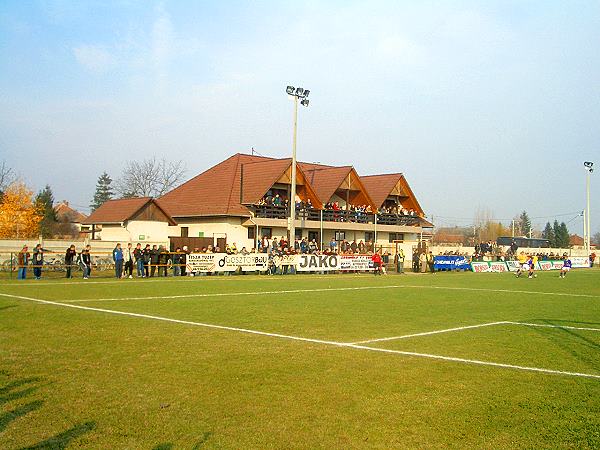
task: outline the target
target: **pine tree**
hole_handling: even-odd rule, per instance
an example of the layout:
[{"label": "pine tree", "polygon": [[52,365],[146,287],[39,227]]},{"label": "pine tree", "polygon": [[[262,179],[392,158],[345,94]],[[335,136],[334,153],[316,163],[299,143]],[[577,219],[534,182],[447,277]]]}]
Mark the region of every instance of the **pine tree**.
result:
[{"label": "pine tree", "polygon": [[569,248],[570,246],[570,236],[569,231],[565,223],[563,222],[562,221],[559,227],[560,229],[560,235],[561,243],[560,241],[561,246],[559,247],[564,248]]},{"label": "pine tree", "polygon": [[521,231],[521,235],[529,237],[531,230],[532,226],[531,225],[531,221],[526,211],[524,211],[520,214],[519,219],[519,228]]},{"label": "pine tree", "polygon": [[98,179],[94,196],[91,204],[90,205],[92,211],[94,211],[98,208],[105,202],[113,198],[114,193],[111,186],[112,180],[105,171]]},{"label": "pine tree", "polygon": [[43,218],[40,223],[40,233],[45,239],[53,236],[57,222],[57,216],[54,207],[54,199],[52,191],[49,185],[46,185],[44,189],[37,194],[34,204],[38,212]]},{"label": "pine tree", "polygon": [[543,239],[547,239],[549,242],[550,247],[556,247],[556,239],[553,228],[549,222],[548,221],[542,233],[542,237]]}]

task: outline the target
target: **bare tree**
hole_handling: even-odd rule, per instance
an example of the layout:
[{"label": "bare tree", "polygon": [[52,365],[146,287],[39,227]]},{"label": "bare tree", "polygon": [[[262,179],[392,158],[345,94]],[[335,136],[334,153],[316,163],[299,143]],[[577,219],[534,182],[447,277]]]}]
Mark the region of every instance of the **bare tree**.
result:
[{"label": "bare tree", "polygon": [[12,168],[8,167],[4,160],[0,165],[0,191],[4,191],[10,184],[17,180],[16,174]]},{"label": "bare tree", "polygon": [[185,176],[184,162],[180,160],[175,162],[168,161],[164,159],[158,160],[154,157],[141,161],[133,160],[126,163],[120,177],[116,182],[116,191],[121,198],[136,197],[160,197],[183,181]]}]

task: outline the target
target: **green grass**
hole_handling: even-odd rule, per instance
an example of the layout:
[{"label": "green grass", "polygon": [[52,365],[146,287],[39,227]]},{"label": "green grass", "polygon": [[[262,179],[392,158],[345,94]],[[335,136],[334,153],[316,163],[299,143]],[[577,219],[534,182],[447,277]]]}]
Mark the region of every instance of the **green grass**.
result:
[{"label": "green grass", "polygon": [[[381,352],[62,307],[0,295],[0,448],[183,448],[391,448],[395,447],[562,448],[600,448],[600,379],[551,374]],[[537,279],[518,279],[508,274],[450,273],[380,277],[349,275],[278,277],[254,276],[84,282],[80,280],[0,281],[0,293],[86,306],[345,343],[500,321],[516,321],[600,329],[600,271],[574,270],[562,281],[555,272],[540,273]],[[600,375],[600,331],[501,325],[366,344],[372,347],[596,375]]]}]

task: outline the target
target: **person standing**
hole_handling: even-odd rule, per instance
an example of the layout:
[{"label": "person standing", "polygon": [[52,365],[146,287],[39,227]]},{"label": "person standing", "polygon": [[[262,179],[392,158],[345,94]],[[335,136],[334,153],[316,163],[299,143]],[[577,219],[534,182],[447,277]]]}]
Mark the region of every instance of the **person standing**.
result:
[{"label": "person standing", "polygon": [[144,253],[141,247],[141,243],[137,243],[136,247],[133,252],[133,253],[135,260],[137,272],[137,276],[141,278],[145,277],[144,264]]},{"label": "person standing", "polygon": [[30,254],[28,251],[28,246],[24,245],[21,251],[17,254],[18,274],[18,279],[26,279],[27,267],[29,260]]},{"label": "person standing", "polygon": [[124,252],[124,276],[128,276],[128,278],[132,278],[133,268],[134,254],[133,256],[132,242],[128,243],[127,248]]},{"label": "person standing", "polygon": [[381,256],[378,252],[374,252],[371,258],[373,265],[374,271],[374,275],[381,275],[382,260]]},{"label": "person standing", "polygon": [[154,277],[155,275],[156,270],[158,266],[160,257],[160,252],[157,247],[156,245],[153,245],[151,250],[150,251],[150,262],[151,266],[150,271],[150,277]]},{"label": "person standing", "polygon": [[181,252],[181,248],[177,247],[174,254],[172,254],[172,258],[173,274],[176,277],[181,275],[181,266],[180,266],[182,258]]},{"label": "person standing", "polygon": [[44,259],[44,253],[45,249],[42,248],[41,244],[38,243],[34,249],[32,258],[34,278],[38,280],[41,279],[43,263]]},{"label": "person standing", "polygon": [[144,276],[147,277],[145,278],[149,277],[149,269],[151,257],[151,251],[150,244],[146,244],[146,245],[143,251]]},{"label": "person standing", "polygon": [[65,256],[66,278],[72,278],[72,268],[74,260],[77,254],[75,247],[76,246],[72,244],[66,251]]},{"label": "person standing", "polygon": [[117,243],[115,249],[113,249],[112,256],[113,260],[115,264],[115,272],[116,278],[121,278],[123,269],[123,262],[124,258],[123,255],[123,251],[120,243]]},{"label": "person standing", "polygon": [[83,279],[89,279],[91,272],[91,258],[90,247],[88,244],[82,251],[80,255],[80,264],[82,269],[83,275]]}]

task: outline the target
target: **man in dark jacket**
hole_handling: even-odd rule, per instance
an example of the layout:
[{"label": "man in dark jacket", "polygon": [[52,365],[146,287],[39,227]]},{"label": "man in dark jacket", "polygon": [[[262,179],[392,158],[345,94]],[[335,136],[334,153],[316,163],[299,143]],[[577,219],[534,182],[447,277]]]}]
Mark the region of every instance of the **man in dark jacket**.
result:
[{"label": "man in dark jacket", "polygon": [[42,248],[41,244],[38,243],[34,249],[32,258],[33,264],[33,271],[35,279],[41,279],[43,262],[44,260],[44,252],[48,250]]},{"label": "man in dark jacket", "polygon": [[25,244],[22,249],[17,255],[18,273],[18,279],[26,279],[27,266],[29,261],[30,255],[28,248]]},{"label": "man in dark jacket", "polygon": [[76,246],[72,244],[66,251],[65,256],[66,278],[72,278],[72,274],[71,274],[74,261],[75,258],[77,254],[75,247]]},{"label": "man in dark jacket", "polygon": [[150,272],[150,276],[153,277],[155,276],[156,269],[158,266],[160,258],[160,251],[158,250],[156,245],[153,245],[151,250],[150,251],[150,263],[151,267]]},{"label": "man in dark jacket", "polygon": [[151,249],[149,244],[146,244],[146,245],[143,251],[143,255],[144,275],[145,277],[149,277],[149,271],[151,256]]}]

